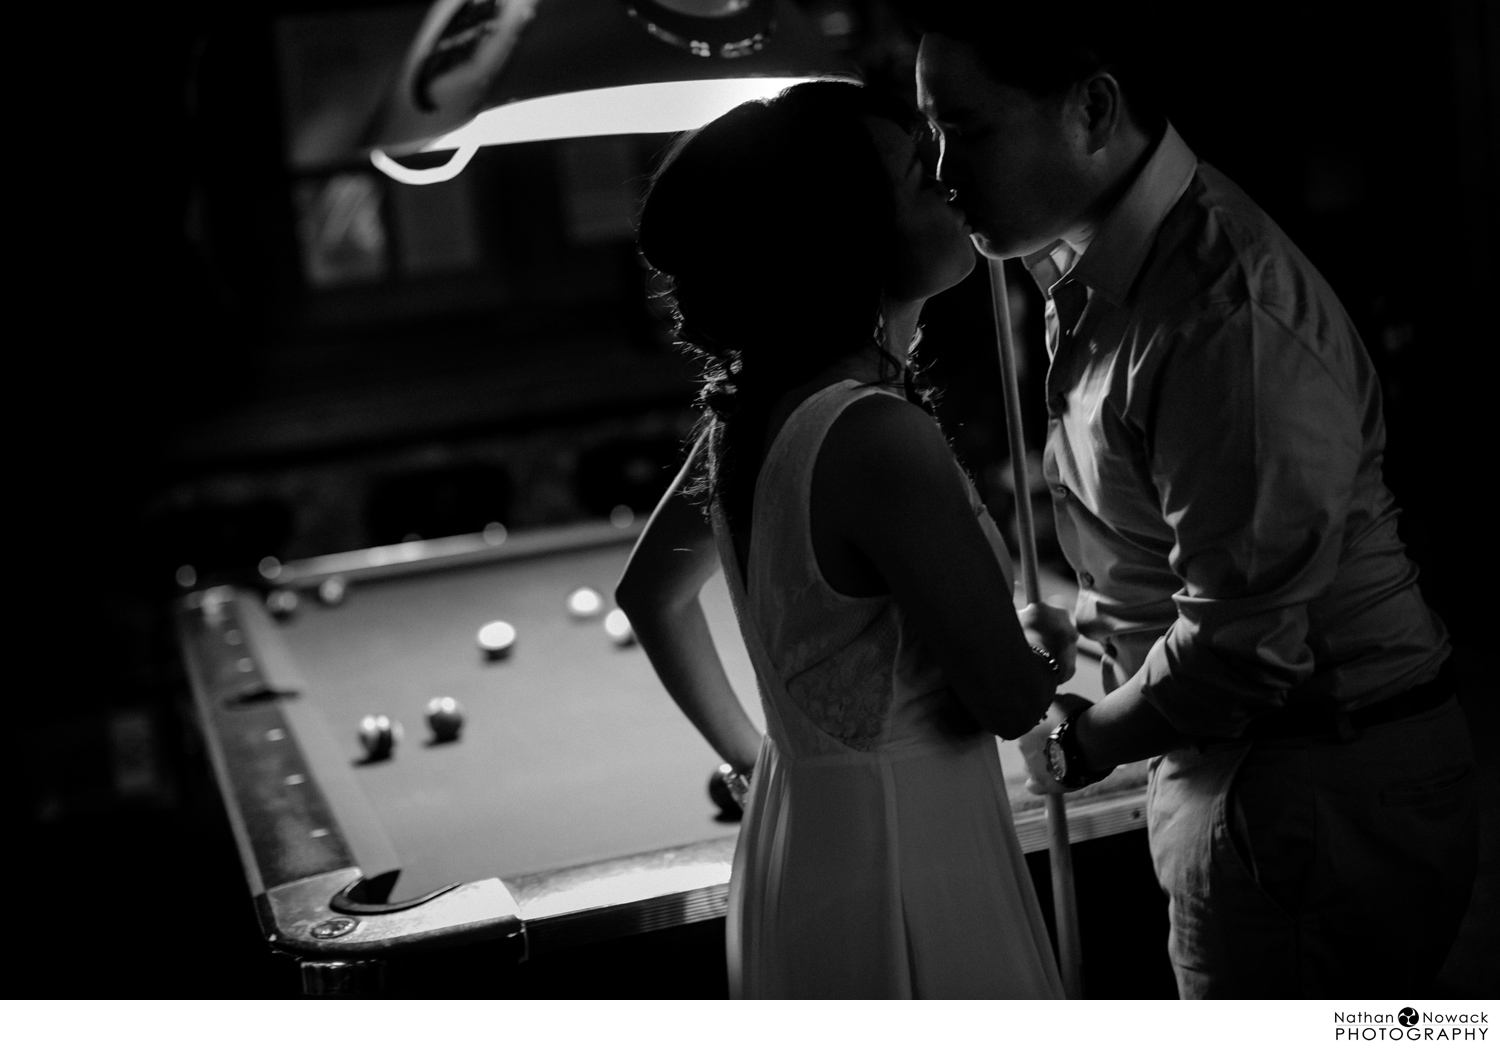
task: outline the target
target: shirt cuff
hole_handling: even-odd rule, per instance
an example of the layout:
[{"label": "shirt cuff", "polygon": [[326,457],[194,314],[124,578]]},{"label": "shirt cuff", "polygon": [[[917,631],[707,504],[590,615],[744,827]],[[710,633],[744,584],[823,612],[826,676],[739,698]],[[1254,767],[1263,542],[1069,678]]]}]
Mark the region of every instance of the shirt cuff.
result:
[{"label": "shirt cuff", "polygon": [[1237,738],[1255,717],[1283,706],[1290,689],[1312,668],[1268,666],[1256,656],[1227,653],[1204,644],[1191,623],[1180,619],[1152,647],[1134,678],[1142,695],[1176,730],[1194,737]]}]

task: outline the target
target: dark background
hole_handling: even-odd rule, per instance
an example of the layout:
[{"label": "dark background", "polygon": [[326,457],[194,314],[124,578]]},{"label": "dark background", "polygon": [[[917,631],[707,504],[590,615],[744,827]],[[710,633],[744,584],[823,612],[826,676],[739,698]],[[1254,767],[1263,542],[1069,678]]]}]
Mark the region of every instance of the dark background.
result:
[{"label": "dark background", "polygon": [[[17,849],[7,871],[21,916],[22,995],[281,995],[294,985],[263,948],[196,733],[164,613],[184,564],[201,582],[246,575],[263,556],[284,559],[503,524],[520,529],[600,516],[623,504],[645,512],[669,477],[691,416],[692,368],[673,351],[640,266],[597,171],[634,191],[665,141],[647,138],[489,148],[460,179],[474,237],[462,266],[423,271],[401,237],[401,192],[383,181],[384,275],[326,288],[311,283],[299,234],[298,190],[358,168],[289,169],[274,27],[288,16],[371,9],[374,3],[126,4],[21,23],[13,32],[22,53],[12,134],[9,499],[18,629],[12,662],[23,669],[9,810]],[[1392,8],[1281,0],[1259,4],[1167,4],[1173,121],[1199,155],[1238,181],[1294,238],[1340,293],[1382,375],[1389,437],[1386,477],[1405,510],[1400,530],[1423,571],[1423,590],[1454,631],[1474,694],[1493,695],[1478,675],[1491,643],[1484,594],[1490,559],[1479,534],[1494,468],[1480,385],[1491,371],[1497,127],[1496,12],[1482,0],[1451,0]],[[977,277],[930,305],[923,353],[947,394],[941,411],[958,452],[997,511],[1009,513],[1003,425],[985,287]],[[914,46],[876,0],[809,0],[801,5],[875,79],[908,86]],[[1022,273],[1012,281],[1033,386],[1041,377],[1040,300]],[[604,219],[590,224],[579,203],[604,201]]]}]

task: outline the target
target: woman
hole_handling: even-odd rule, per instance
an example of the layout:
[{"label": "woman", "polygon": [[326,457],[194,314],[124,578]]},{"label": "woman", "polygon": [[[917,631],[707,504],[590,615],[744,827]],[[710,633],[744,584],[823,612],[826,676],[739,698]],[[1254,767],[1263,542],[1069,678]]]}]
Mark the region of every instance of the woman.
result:
[{"label": "woman", "polygon": [[[1061,986],[1011,819],[994,736],[1019,737],[1045,715],[1062,665],[1073,661],[1071,627],[1055,609],[1027,608],[1030,643],[1011,605],[1012,569],[1002,541],[913,386],[907,359],[925,298],[961,281],[974,266],[967,226],[918,158],[907,115],[865,88],[823,82],[795,87],[772,100],[742,106],[679,142],[658,173],[643,209],[639,243],[649,262],[670,279],[681,338],[709,361],[701,432],[687,464],[653,515],[616,593],[671,696],[750,788],[731,881],[728,945],[733,994],[759,997],[1058,996]],[[768,732],[763,737],[735,698],[711,641],[697,592],[722,563],[761,686]],[[706,494],[713,525],[689,497]]]}]

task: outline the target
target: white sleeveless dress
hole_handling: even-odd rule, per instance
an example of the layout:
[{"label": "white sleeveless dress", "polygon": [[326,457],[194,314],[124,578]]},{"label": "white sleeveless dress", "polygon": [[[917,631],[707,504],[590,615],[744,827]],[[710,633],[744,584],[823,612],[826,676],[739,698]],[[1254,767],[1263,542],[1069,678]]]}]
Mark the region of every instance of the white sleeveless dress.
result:
[{"label": "white sleeveless dress", "polygon": [[[1043,998],[1063,995],[1047,932],[1015,833],[994,735],[972,728],[934,660],[913,636],[891,596],[855,598],[833,591],[819,571],[810,540],[809,503],[814,463],[829,426],[850,403],[882,392],[845,380],[814,394],[794,411],[772,444],[756,483],[748,580],[743,580],[723,516],[715,514],[715,529],[737,615],[759,679],[767,724],[733,864],[727,934],[731,993],[736,997],[806,998],[813,997]],[[1012,572],[1006,548],[970,485],[970,500],[1008,578]]]}]

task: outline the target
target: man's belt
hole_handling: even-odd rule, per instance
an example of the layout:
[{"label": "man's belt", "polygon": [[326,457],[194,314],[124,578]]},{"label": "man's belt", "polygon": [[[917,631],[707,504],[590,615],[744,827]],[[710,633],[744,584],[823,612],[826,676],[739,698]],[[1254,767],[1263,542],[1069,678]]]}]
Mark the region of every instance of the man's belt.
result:
[{"label": "man's belt", "polygon": [[1283,739],[1305,737],[1336,737],[1346,742],[1355,739],[1361,731],[1369,727],[1412,717],[1440,706],[1457,692],[1456,675],[1450,658],[1444,661],[1436,678],[1389,698],[1349,712],[1338,712],[1314,705],[1285,708],[1260,716],[1253,720],[1241,738],[1247,740]]}]

